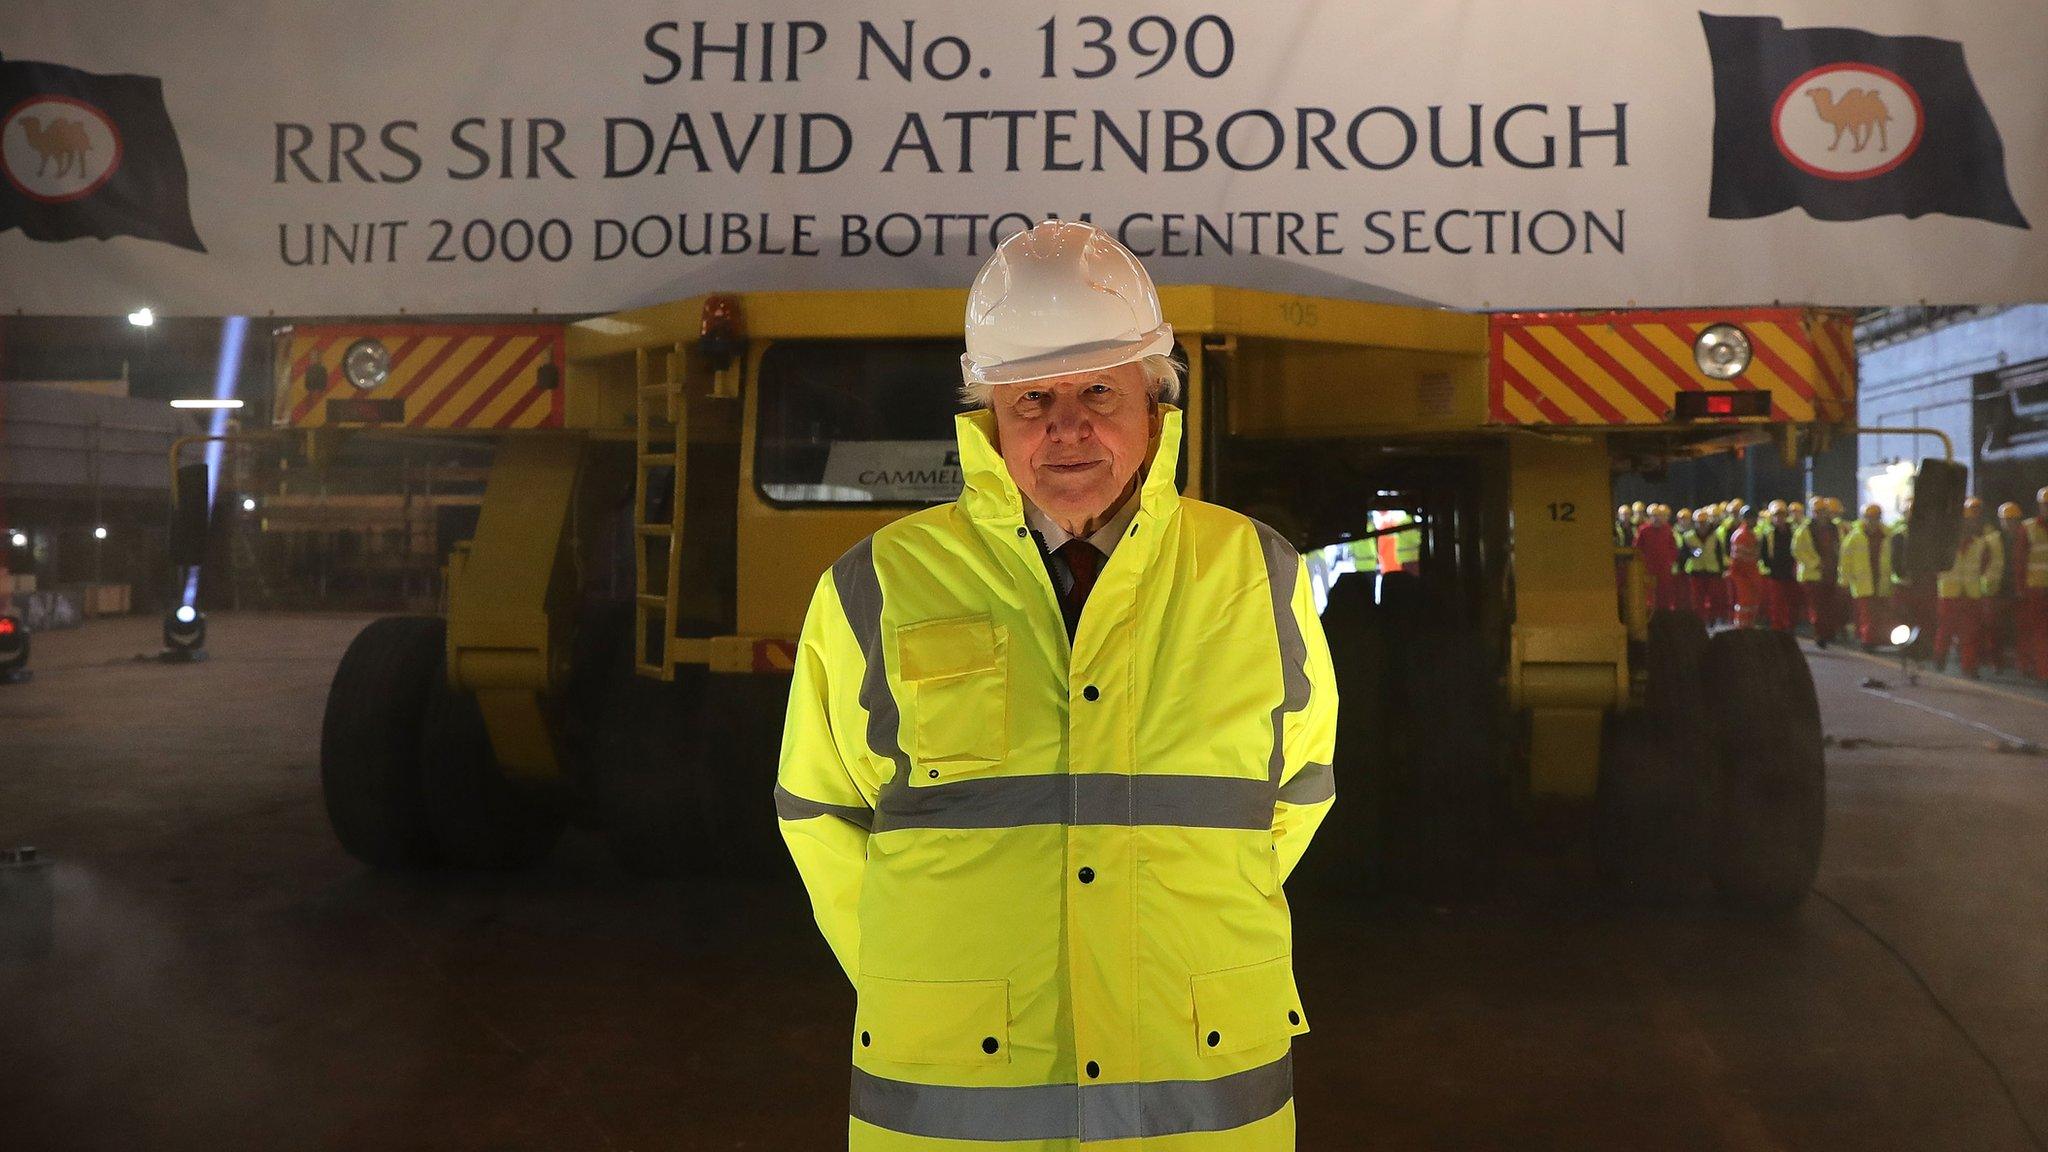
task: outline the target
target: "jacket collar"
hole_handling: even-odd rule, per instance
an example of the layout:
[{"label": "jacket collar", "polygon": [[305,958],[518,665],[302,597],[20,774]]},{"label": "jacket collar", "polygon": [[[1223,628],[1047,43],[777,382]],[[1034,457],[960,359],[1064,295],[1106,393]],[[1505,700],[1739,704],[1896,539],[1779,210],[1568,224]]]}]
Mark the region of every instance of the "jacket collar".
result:
[{"label": "jacket collar", "polygon": [[[972,520],[1006,526],[1023,523],[1023,499],[996,445],[995,416],[988,408],[956,415],[956,433],[965,486],[959,503]],[[1161,428],[1149,450],[1151,459],[1139,492],[1139,516],[1157,520],[1172,514],[1181,498],[1175,486],[1184,417],[1178,406],[1162,403]]]}]

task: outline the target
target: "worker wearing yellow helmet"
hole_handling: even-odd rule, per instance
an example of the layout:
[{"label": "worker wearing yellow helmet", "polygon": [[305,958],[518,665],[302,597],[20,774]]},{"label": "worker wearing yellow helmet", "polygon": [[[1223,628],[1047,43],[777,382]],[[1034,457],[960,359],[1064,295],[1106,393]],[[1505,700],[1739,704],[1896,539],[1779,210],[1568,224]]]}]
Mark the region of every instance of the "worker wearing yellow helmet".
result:
[{"label": "worker wearing yellow helmet", "polygon": [[1937,669],[1945,667],[1950,648],[1958,649],[1959,669],[1968,678],[1978,678],[1987,634],[1985,600],[1996,595],[2003,582],[2004,550],[1998,530],[1986,522],[1983,499],[1974,496],[1964,499],[1963,523],[1951,564],[1937,579],[1937,609],[1935,649],[1931,664]]},{"label": "worker wearing yellow helmet", "polygon": [[1710,626],[1723,622],[1727,616],[1726,599],[1726,575],[1727,569],[1726,538],[1720,533],[1719,505],[1704,505],[1694,514],[1691,532],[1681,541],[1682,565],[1690,583],[1692,611]]},{"label": "worker wearing yellow helmet", "polygon": [[2036,514],[2023,522],[2014,540],[2021,557],[2013,566],[2020,589],[2019,617],[2021,650],[2019,664],[2022,672],[2035,680],[2048,682],[2048,486],[2036,492]]},{"label": "worker wearing yellow helmet", "polygon": [[965,486],[958,501],[907,514],[855,546],[820,578],[799,641],[774,803],[824,937],[856,990],[848,1148],[865,1152],[992,1149],[1072,1150],[1088,1144],[1277,1152],[1295,1147],[1291,1038],[1309,1029],[1293,976],[1285,882],[1332,803],[1337,688],[1303,560],[1289,540],[1237,512],[1182,496],[1174,482],[1183,429],[1173,340],[1148,273],[1110,234],[1084,223],[1048,221],[1006,239],[983,266],[968,296],[962,394],[973,410],[954,420]]},{"label": "worker wearing yellow helmet", "polygon": [[1635,546],[1646,578],[1652,611],[1683,610],[1688,606],[1684,577],[1679,568],[1682,547],[1678,532],[1671,522],[1669,506],[1661,502],[1648,505],[1649,520],[1638,529]]},{"label": "worker wearing yellow helmet", "polygon": [[1864,508],[1861,516],[1842,537],[1840,548],[1840,581],[1852,601],[1858,642],[1867,651],[1881,642],[1890,623],[1888,610],[1892,595],[1892,534],[1883,521],[1883,509],[1873,502]]},{"label": "worker wearing yellow helmet", "polygon": [[2001,672],[2008,666],[2007,653],[2010,647],[2023,669],[2032,663],[2020,634],[2021,603],[2026,573],[2026,543],[2023,527],[2025,513],[2016,501],[2004,501],[1997,507],[1997,527],[2003,561],[1999,592],[1983,600],[1985,660]]},{"label": "worker wearing yellow helmet", "polygon": [[1765,578],[1763,592],[1764,624],[1775,630],[1790,632],[1799,616],[1801,602],[1798,597],[1797,566],[1792,546],[1797,526],[1790,513],[1797,505],[1774,499],[1767,507],[1766,516],[1756,531],[1760,573]]},{"label": "worker wearing yellow helmet", "polygon": [[1793,554],[1797,570],[1797,584],[1817,646],[1825,649],[1835,639],[1841,623],[1839,609],[1839,570],[1841,547],[1841,533],[1830,511],[1830,497],[1818,496],[1813,499],[1814,516],[1797,520],[1793,535]]}]

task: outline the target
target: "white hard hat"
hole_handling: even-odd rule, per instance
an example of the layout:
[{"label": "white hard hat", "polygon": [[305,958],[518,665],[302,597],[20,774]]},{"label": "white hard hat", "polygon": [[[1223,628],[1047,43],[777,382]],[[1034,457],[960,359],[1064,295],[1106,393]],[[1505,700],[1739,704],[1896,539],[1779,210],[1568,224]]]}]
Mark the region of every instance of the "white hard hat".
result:
[{"label": "white hard hat", "polygon": [[1172,329],[1163,319],[1156,289],[1138,259],[1105,231],[1087,223],[1049,220],[1009,236],[985,262],[973,283],[966,309],[963,378],[967,384],[1007,384],[1117,366],[1173,351]]}]

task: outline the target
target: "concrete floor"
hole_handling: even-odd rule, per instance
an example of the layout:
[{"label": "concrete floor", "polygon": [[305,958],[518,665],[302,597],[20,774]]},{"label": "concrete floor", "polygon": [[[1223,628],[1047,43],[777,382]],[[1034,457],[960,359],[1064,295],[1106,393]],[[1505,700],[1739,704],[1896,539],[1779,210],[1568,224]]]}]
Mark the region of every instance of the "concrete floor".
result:
[{"label": "concrete floor", "polygon": [[[815,934],[794,884],[646,882],[626,877],[592,837],[574,832],[538,870],[515,876],[381,876],[355,865],[328,836],[317,790],[316,740],[327,681],[358,616],[215,617],[210,663],[176,668],[131,660],[156,645],[153,620],[112,621],[37,637],[34,682],[0,690],[0,844],[37,844],[56,860],[58,947],[50,959],[0,968],[0,1149],[827,1149],[842,1145],[850,991]],[[1812,655],[1832,739],[1829,841],[1818,898],[1782,925],[1739,922],[1708,912],[1618,913],[1578,899],[1509,900],[1453,909],[1361,909],[1306,894],[1295,899],[1299,980],[1315,1029],[1296,1049],[1303,1149],[1969,1149],[2040,1149],[2048,1101],[2048,757],[1999,750],[1999,733],[2048,743],[2048,699],[1926,676],[1917,688],[1869,657],[1835,651]],[[1871,675],[1947,717],[1860,688]]]}]

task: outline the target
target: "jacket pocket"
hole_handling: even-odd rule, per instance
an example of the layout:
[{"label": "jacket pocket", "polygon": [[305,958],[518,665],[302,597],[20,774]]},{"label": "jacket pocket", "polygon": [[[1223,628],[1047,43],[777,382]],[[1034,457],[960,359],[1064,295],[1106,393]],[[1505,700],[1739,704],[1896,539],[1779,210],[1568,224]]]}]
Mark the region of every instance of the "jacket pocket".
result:
[{"label": "jacket pocket", "polygon": [[898,675],[905,685],[910,722],[908,751],[919,767],[909,782],[915,787],[942,784],[962,773],[1002,761],[1007,756],[1009,739],[1006,636],[987,615],[918,623],[900,629],[896,634]]},{"label": "jacket pocket", "polygon": [[1277,847],[1270,831],[1247,832],[1247,843],[1240,847],[1238,857],[1241,872],[1263,896],[1272,897],[1280,888],[1277,861]]},{"label": "jacket pocket", "polygon": [[913,1064],[986,1065],[1009,1063],[1008,980],[930,982],[891,979],[862,974],[858,980],[857,1035],[858,1050],[882,1060]]},{"label": "jacket pocket", "polygon": [[1197,1050],[1206,1055],[1223,1055],[1274,1044],[1309,1030],[1291,971],[1291,955],[1274,960],[1195,976],[1193,982]]}]

